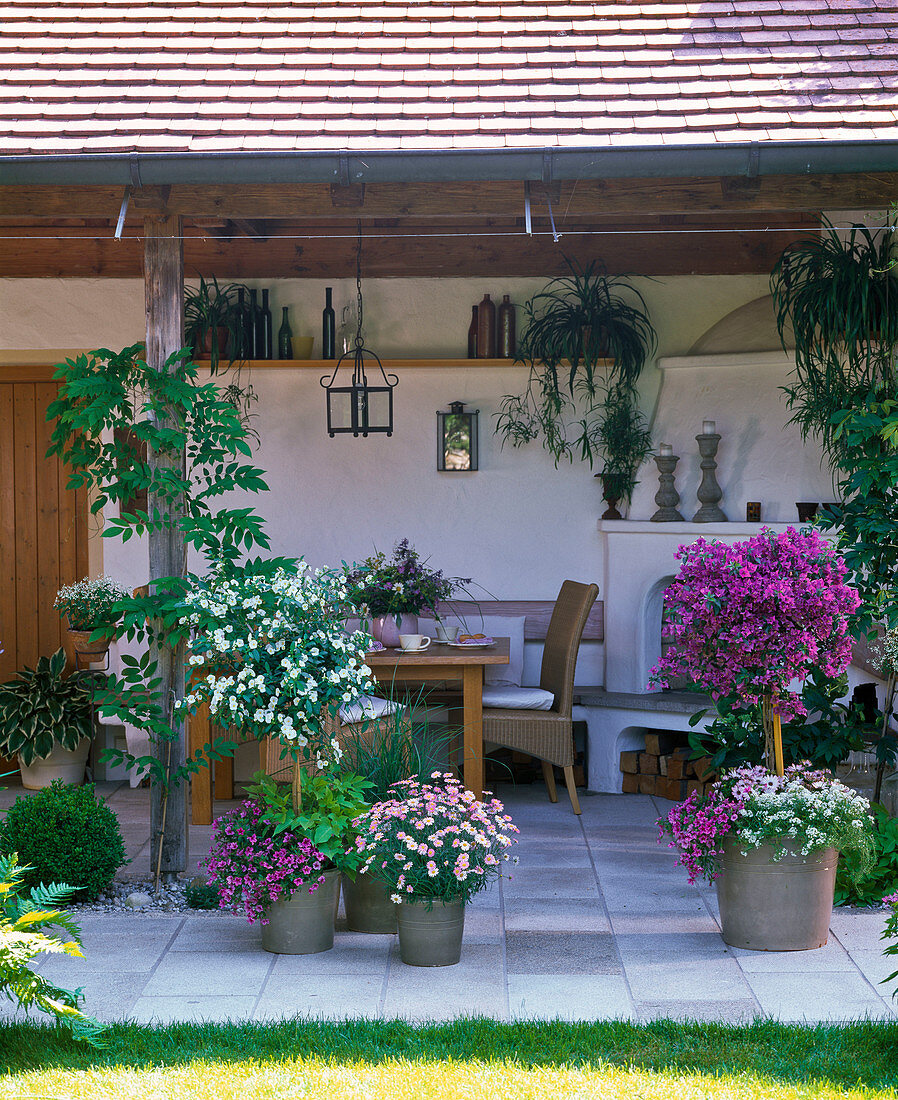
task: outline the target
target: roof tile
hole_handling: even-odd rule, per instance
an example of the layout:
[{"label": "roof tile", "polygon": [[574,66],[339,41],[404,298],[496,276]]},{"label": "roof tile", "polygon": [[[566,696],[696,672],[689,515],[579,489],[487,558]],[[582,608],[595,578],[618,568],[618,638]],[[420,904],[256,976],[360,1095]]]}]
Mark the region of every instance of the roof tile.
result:
[{"label": "roof tile", "polygon": [[893,134],[898,126],[898,0],[599,0],[595,3],[560,0],[405,0],[304,0],[133,0],[0,0],[0,153],[232,150],[434,149],[732,142]]}]

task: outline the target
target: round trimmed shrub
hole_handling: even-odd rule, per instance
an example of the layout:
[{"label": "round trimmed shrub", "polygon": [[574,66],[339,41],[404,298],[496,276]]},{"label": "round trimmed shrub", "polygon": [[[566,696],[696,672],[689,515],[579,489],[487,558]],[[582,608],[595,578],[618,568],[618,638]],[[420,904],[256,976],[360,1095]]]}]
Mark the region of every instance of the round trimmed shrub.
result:
[{"label": "round trimmed shrub", "polygon": [[65,882],[76,889],[75,900],[93,901],[102,889],[111,883],[118,868],[128,862],[117,817],[102,798],[95,796],[93,784],[76,787],[57,780],[32,796],[21,796],[15,801],[0,824],[0,851],[8,854],[17,853],[20,866],[29,866],[24,882],[29,886]]}]

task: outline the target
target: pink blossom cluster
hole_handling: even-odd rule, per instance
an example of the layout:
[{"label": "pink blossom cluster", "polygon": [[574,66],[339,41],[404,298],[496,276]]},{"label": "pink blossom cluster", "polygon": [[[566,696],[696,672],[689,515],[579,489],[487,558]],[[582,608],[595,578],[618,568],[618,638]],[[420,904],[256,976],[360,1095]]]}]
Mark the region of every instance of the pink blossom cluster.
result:
[{"label": "pink blossom cluster", "polygon": [[680,572],[665,594],[666,636],[674,643],[652,670],[650,684],[667,688],[669,676],[687,676],[716,698],[735,695],[743,706],[755,705],[766,695],[770,695],[784,720],[806,713],[798,695],[788,687],[793,680],[803,681],[812,668],[820,668],[827,676],[838,677],[849,664],[852,644],[846,621],[860,603],[857,593],[844,583],[846,568],[842,559],[814,532],[802,533],[791,527],[780,535],[767,528],[748,540],[730,545],[702,538],[679,548]]},{"label": "pink blossom cluster", "polygon": [[285,899],[306,887],[311,894],[325,881],[322,872],[324,858],[308,839],[286,832],[274,837],[272,825],[262,819],[264,807],[250,799],[213,822],[213,833],[209,855],[200,863],[208,872],[209,884],[218,887],[220,907],[238,915],[245,914],[250,924],[259,919],[263,925],[268,923],[267,910],[274,901]]},{"label": "pink blossom cluster", "polygon": [[496,798],[479,800],[450,773],[433,773],[429,784],[410,779],[392,785],[397,797],[377,804],[357,819],[356,850],[364,857],[358,873],[368,873],[389,885],[395,902],[405,897],[467,900],[486,885],[490,877],[497,877],[518,831],[503,806]]},{"label": "pink blossom cluster", "polygon": [[683,802],[673,807],[665,818],[659,820],[659,840],[667,836],[671,838],[668,847],[680,849],[677,863],[687,868],[689,884],[701,877],[716,878],[716,864],[723,851],[723,838],[730,833],[742,810],[742,802],[726,795],[716,784],[704,799],[695,791]]}]

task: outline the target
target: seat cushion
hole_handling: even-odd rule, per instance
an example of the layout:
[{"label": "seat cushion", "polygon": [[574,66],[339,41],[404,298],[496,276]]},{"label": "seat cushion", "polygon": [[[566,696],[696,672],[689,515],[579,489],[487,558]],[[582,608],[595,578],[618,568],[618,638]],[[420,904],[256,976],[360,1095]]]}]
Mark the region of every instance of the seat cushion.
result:
[{"label": "seat cushion", "polygon": [[374,696],[363,695],[357,703],[349,704],[341,708],[339,713],[341,721],[345,724],[351,724],[358,723],[364,720],[372,721],[395,713],[400,709],[400,705],[393,701]]},{"label": "seat cushion", "polygon": [[533,710],[546,711],[551,710],[554,700],[554,695],[539,688],[531,687],[520,687],[504,685],[486,684],[483,690],[483,707],[518,710]]},{"label": "seat cushion", "polygon": [[[506,637],[510,638],[509,653],[510,660],[508,665],[487,665],[484,669],[484,681],[488,684],[500,684],[520,686],[522,681],[524,658],[524,616],[499,616],[487,615],[480,619],[475,613],[467,616],[464,622],[459,618],[451,615],[443,616],[443,621],[446,625],[459,627],[461,631],[482,633],[491,637]],[[419,618],[419,632],[435,638],[435,619]]]}]

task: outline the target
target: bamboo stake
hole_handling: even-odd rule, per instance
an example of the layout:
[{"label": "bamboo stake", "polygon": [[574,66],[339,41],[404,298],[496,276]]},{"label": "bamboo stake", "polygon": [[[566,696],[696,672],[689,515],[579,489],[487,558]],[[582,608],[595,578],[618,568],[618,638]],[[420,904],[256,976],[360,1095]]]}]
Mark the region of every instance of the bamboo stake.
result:
[{"label": "bamboo stake", "polygon": [[763,697],[762,704],[762,716],[765,739],[765,757],[768,770],[779,776],[784,775],[784,765],[781,720],[779,715],[775,710],[774,699],[768,694]]},{"label": "bamboo stake", "polygon": [[783,776],[784,772],[784,763],[782,738],[781,719],[778,713],[774,710],[773,717],[773,736],[775,760],[775,768],[777,776]]}]

